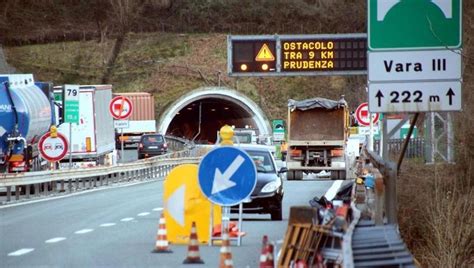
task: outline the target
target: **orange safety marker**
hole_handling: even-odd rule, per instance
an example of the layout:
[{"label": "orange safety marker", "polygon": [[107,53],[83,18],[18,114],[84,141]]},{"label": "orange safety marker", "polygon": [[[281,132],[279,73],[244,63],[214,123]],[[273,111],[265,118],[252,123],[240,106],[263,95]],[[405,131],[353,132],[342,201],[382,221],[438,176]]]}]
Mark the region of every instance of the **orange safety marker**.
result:
[{"label": "orange safety marker", "polygon": [[199,251],[199,245],[197,233],[196,228],[196,224],[193,220],[192,224],[190,238],[188,248],[188,253],[186,258],[183,262],[183,264],[204,264],[203,260],[200,258]]},{"label": "orange safety marker", "polygon": [[160,217],[159,224],[155,246],[155,249],[151,252],[154,253],[172,253],[172,252],[169,248],[169,244],[167,239],[166,222],[163,213],[162,213]]},{"label": "orange safety marker", "polygon": [[220,251],[220,259],[219,268],[233,268],[232,254],[230,248],[229,236],[226,229],[223,233],[222,236],[222,245]]}]

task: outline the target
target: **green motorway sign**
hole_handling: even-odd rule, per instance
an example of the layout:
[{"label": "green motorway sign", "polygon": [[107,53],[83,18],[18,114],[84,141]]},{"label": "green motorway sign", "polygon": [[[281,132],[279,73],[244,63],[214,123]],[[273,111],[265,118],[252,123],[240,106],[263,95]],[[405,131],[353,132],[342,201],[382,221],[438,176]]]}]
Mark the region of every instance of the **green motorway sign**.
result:
[{"label": "green motorway sign", "polygon": [[64,100],[63,104],[64,114],[64,122],[67,123],[74,123],[79,124],[79,108],[80,110],[79,101],[79,86],[75,85],[65,85],[64,90]]},{"label": "green motorway sign", "polygon": [[417,49],[446,48],[460,48],[462,45],[462,0],[368,0],[368,44],[369,50]]},{"label": "green motorway sign", "polygon": [[285,133],[284,120],[280,119],[274,119],[276,120],[272,120],[272,124],[273,136],[274,141],[281,141],[285,139]]}]

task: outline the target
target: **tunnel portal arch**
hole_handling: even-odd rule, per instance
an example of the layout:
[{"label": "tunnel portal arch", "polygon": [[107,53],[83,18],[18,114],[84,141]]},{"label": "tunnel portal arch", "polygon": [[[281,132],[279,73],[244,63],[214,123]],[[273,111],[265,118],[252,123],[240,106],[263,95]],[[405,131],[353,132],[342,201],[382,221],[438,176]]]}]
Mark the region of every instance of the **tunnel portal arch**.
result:
[{"label": "tunnel portal arch", "polygon": [[[272,135],[270,124],[265,114],[256,103],[238,91],[225,87],[203,87],[194,90],[181,97],[169,106],[160,117],[158,131],[165,134],[182,137],[192,140],[205,141],[211,143],[215,142],[217,135],[217,131],[223,124],[233,125],[238,128],[243,128],[247,126],[251,128],[256,129],[259,135],[268,136]],[[201,124],[199,124],[199,118],[201,118]]]}]

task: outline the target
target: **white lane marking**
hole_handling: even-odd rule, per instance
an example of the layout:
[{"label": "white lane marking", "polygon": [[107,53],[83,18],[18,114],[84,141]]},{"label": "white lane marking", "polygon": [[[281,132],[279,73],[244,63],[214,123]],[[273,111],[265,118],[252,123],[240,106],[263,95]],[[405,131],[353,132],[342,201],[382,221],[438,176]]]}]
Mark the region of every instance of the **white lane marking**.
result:
[{"label": "white lane marking", "polygon": [[335,180],[332,185],[325,194],[324,196],[325,196],[327,200],[332,201],[335,197],[339,189],[343,182],[343,180]]},{"label": "white lane marking", "polygon": [[101,224],[100,227],[108,227],[116,225],[116,223],[103,223],[105,224]]},{"label": "white lane marking", "polygon": [[161,211],[164,209],[160,207],[157,208],[154,208],[153,211]]},{"label": "white lane marking", "polygon": [[83,230],[76,231],[75,234],[83,234],[88,233],[93,231],[93,229],[81,229]]},{"label": "white lane marking", "polygon": [[149,212],[143,212],[136,215],[142,217],[145,216],[146,216],[150,214]]},{"label": "white lane marking", "polygon": [[119,221],[126,222],[131,221],[135,219],[131,217],[127,218],[124,218]]},{"label": "white lane marking", "polygon": [[53,238],[45,241],[45,243],[56,243],[67,239],[64,237],[55,237],[57,238]]},{"label": "white lane marking", "polygon": [[8,256],[18,256],[29,253],[30,252],[34,250],[34,248],[25,248],[18,250],[14,252],[9,253]]}]

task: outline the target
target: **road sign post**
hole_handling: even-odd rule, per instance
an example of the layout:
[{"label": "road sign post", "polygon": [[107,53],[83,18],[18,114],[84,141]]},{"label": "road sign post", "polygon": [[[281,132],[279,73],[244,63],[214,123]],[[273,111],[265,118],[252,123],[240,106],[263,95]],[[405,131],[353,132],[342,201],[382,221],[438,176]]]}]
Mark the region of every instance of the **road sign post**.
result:
[{"label": "road sign post", "polygon": [[450,79],[455,80],[461,79],[461,50],[448,50],[432,50],[410,51],[386,51],[378,52],[368,51],[369,66],[368,71],[368,80],[372,82],[405,81],[434,80]]},{"label": "road sign post", "polygon": [[228,36],[228,72],[230,76],[304,76],[327,75],[361,75],[367,73],[367,62],[366,58],[367,44],[367,36],[364,32],[360,34],[306,35],[282,35]]},{"label": "road sign post", "polygon": [[432,1],[418,0],[404,1],[368,0],[368,56],[369,110],[373,112],[421,112],[444,111],[459,111],[461,107],[461,78],[462,16],[462,0],[446,0]]},{"label": "road sign post", "polygon": [[51,133],[49,132],[41,137],[38,144],[39,151],[42,157],[50,162],[55,162],[59,161],[64,158],[68,150],[68,142],[65,136],[58,132],[56,138],[51,137]]},{"label": "road sign post", "polygon": [[79,107],[80,99],[80,95],[79,86],[77,85],[65,85],[64,88],[63,98],[64,120],[65,123],[74,123],[78,124],[79,123],[79,119],[80,105]]},{"label": "road sign post", "polygon": [[399,112],[418,112],[441,111],[457,111],[461,110],[461,82],[455,80],[451,81],[423,82],[387,83],[369,83],[369,110],[372,112],[382,112],[386,113]]},{"label": "road sign post", "polygon": [[375,124],[378,122],[379,118],[379,114],[377,113],[370,113],[369,111],[368,104],[369,103],[365,102],[358,106],[355,112],[356,119],[359,125],[366,126],[370,126],[370,118],[372,118],[372,122]]},{"label": "road sign post", "polygon": [[[132,113],[133,109],[133,107],[132,103],[130,99],[124,96],[118,96],[114,98],[110,102],[109,106],[109,110],[113,118],[123,121],[123,119],[127,119]],[[116,127],[118,124],[121,129],[121,134],[120,138],[121,142],[121,162],[123,162],[124,152],[123,129],[126,126],[128,127],[128,120],[127,122],[126,120],[127,124],[123,124],[125,123],[118,121],[121,123],[115,123],[116,121],[113,122]]]},{"label": "road sign post", "polygon": [[284,120],[280,119],[274,119],[276,120],[272,120],[273,139],[273,141],[283,141],[285,138],[285,133]]},{"label": "road sign post", "polygon": [[233,206],[248,198],[254,189],[256,182],[256,169],[254,163],[249,155],[244,151],[234,147],[224,146],[215,148],[206,154],[201,161],[199,167],[199,181],[200,187],[204,195],[208,197],[211,202],[223,206]]},{"label": "road sign post", "polygon": [[[80,100],[80,91],[78,85],[65,85],[63,95],[64,122],[69,124],[69,140],[72,141],[72,123],[79,124]],[[69,151],[69,168],[73,167],[72,166],[72,142],[70,142],[69,145],[70,146]]]},{"label": "road sign post", "polygon": [[[240,149],[230,146],[222,146],[214,149],[207,153],[200,162],[198,170],[198,179],[200,188],[203,194],[214,204],[221,205],[223,210],[222,217],[222,226],[223,230],[227,229],[230,218],[230,207],[239,204],[239,220],[238,227],[241,232],[242,212],[242,201],[249,199],[251,194],[255,188],[257,171],[254,162],[247,153]],[[241,245],[241,236],[237,236],[237,245]],[[210,240],[210,245],[212,244],[213,236]]]},{"label": "road sign post", "polygon": [[449,0],[437,1],[415,0],[406,1],[402,0],[368,0],[368,42],[370,50],[411,49],[456,48],[460,48],[462,43],[462,0]]}]

